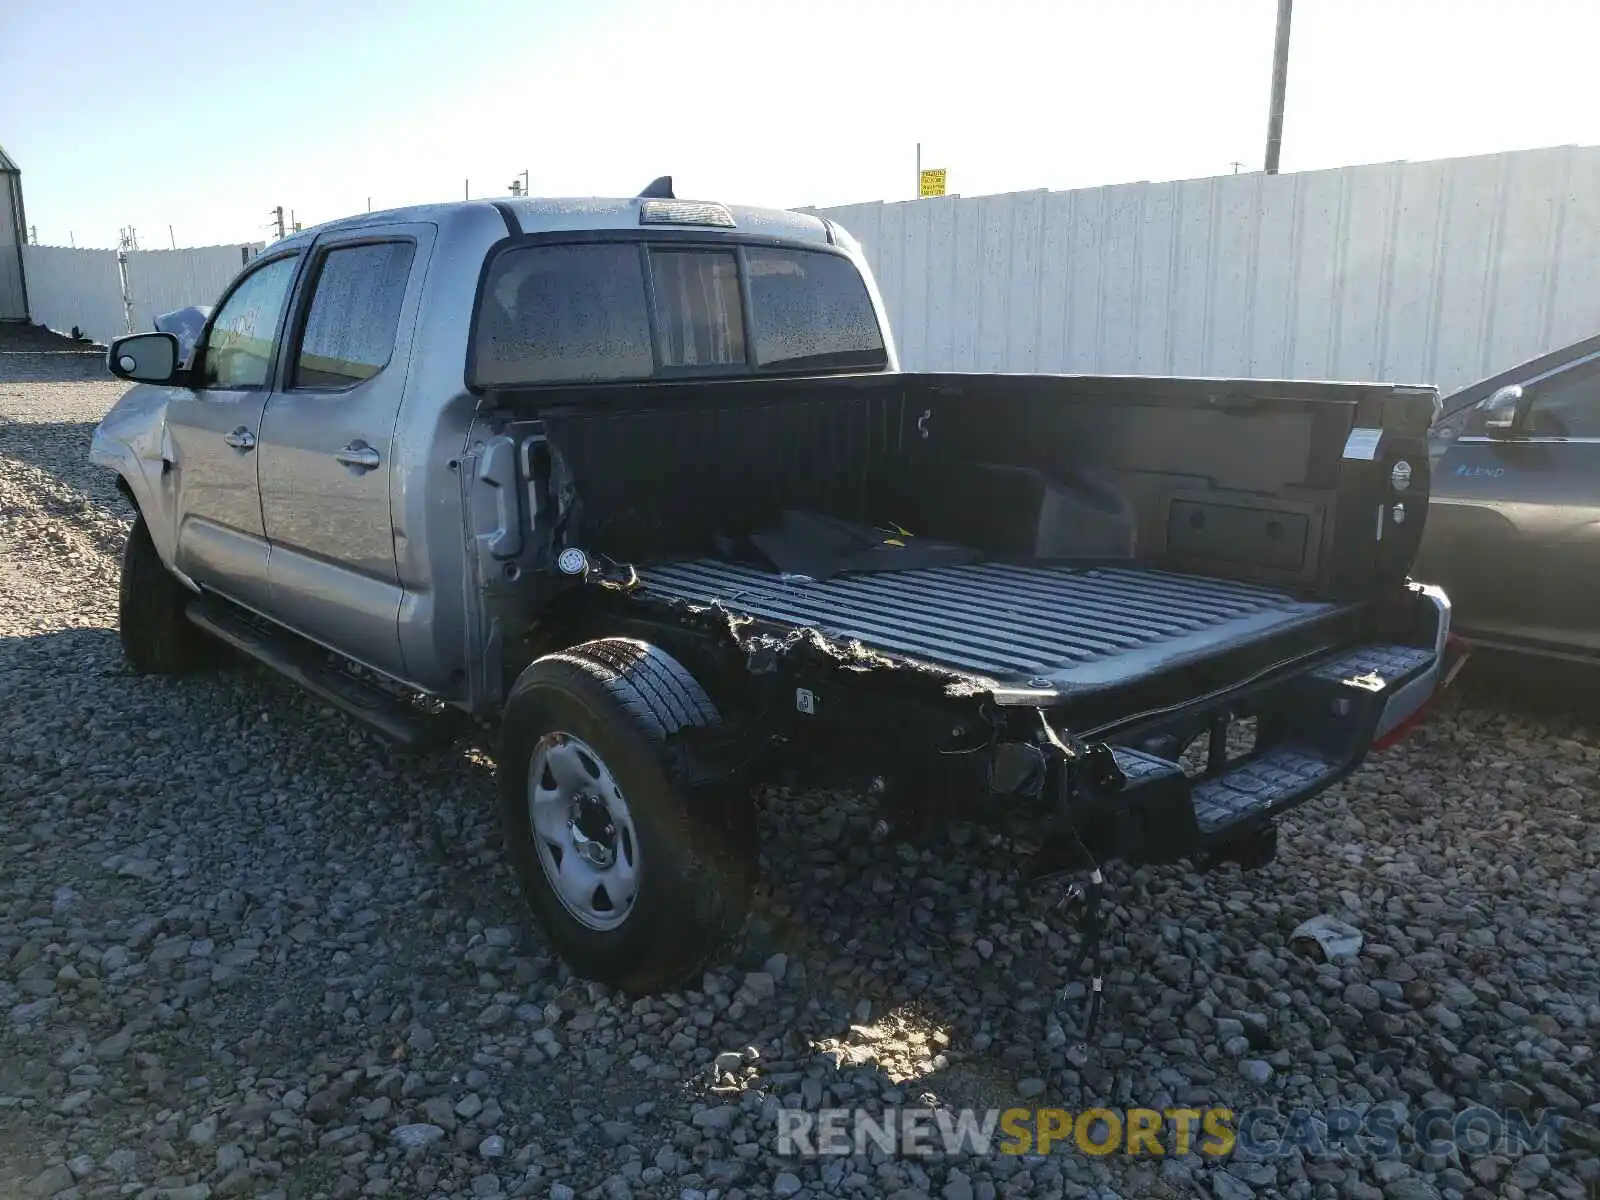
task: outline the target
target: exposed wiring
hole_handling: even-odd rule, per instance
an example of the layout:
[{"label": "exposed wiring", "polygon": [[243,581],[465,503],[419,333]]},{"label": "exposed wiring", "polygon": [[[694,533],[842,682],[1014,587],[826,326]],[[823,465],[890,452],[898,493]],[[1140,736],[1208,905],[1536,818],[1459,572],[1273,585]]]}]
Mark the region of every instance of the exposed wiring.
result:
[{"label": "exposed wiring", "polygon": [[[608,557],[596,555],[592,559],[587,575],[599,586],[613,591],[630,592],[638,588],[642,584],[639,574],[633,563],[620,563]],[[625,576],[617,577],[626,571]]]},{"label": "exposed wiring", "polygon": [[1217,688],[1198,697],[1191,697],[1173,704],[1145,710],[1087,730],[1078,736],[1085,740],[1103,737],[1114,731],[1127,728],[1157,717],[1195,708],[1250,686],[1274,674],[1327,654],[1327,650],[1320,650],[1276,662],[1242,679]]}]

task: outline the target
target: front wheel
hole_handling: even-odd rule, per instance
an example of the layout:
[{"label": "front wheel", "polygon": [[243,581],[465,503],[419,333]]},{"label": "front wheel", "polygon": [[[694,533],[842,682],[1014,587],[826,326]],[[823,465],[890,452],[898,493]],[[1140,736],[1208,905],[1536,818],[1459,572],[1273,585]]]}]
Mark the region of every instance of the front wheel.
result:
[{"label": "front wheel", "polygon": [[143,514],[137,515],[124,548],[119,594],[119,634],[125,657],[140,675],[180,675],[204,664],[211,648],[205,633],[187,619],[186,608],[190,593],[164,565],[153,543]]},{"label": "front wheel", "polygon": [[507,702],[498,774],[505,842],[525,897],[558,953],[579,974],[638,995],[692,981],[739,932],[749,908],[755,866],[747,797],[686,779],[685,756],[672,740],[685,729],[717,725],[719,717],[709,698],[683,667],[656,647],[627,639],[604,639],[538,659],[521,674]]}]

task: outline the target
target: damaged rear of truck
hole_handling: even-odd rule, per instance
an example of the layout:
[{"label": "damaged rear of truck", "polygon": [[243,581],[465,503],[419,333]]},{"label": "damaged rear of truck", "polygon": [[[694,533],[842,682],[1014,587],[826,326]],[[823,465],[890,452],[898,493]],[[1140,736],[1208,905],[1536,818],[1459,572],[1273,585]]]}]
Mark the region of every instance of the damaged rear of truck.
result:
[{"label": "damaged rear of truck", "polygon": [[[1412,720],[1436,688],[1449,624],[1445,596],[1407,579],[1426,515],[1430,390],[1383,385],[879,372],[835,377],[488,390],[465,471],[481,688],[508,693],[503,781],[508,832],[532,904],[580,970],[632,988],[657,986],[693,969],[742,916],[754,852],[751,787],[771,780],[861,788],[883,806],[879,830],[955,813],[1032,822],[1044,847],[1038,869],[1083,869],[1093,909],[1106,861],[1262,864],[1275,853],[1275,818],[1349,775],[1373,745]],[[574,927],[533,818],[541,789],[560,797],[600,869],[613,870],[631,843],[603,804],[588,823],[539,747],[577,738],[573,786],[622,795],[605,755],[570,729],[586,705],[524,704],[528,677],[576,652],[584,672],[651,711],[645,759],[682,820],[665,839],[675,905],[641,942]]]}]

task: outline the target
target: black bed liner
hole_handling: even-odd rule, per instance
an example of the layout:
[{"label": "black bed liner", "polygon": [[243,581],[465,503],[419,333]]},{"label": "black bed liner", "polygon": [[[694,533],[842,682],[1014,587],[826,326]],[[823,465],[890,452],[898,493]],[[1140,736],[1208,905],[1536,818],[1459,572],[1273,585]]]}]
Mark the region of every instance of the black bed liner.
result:
[{"label": "black bed liner", "polygon": [[710,558],[649,568],[642,573],[642,597],[704,604],[715,600],[732,613],[817,630],[832,638],[853,638],[880,652],[992,679],[1067,692],[1122,684],[1337,612],[1336,604],[1303,600],[1269,587],[1136,567],[978,564],[843,576],[819,582],[783,576],[749,566]]}]

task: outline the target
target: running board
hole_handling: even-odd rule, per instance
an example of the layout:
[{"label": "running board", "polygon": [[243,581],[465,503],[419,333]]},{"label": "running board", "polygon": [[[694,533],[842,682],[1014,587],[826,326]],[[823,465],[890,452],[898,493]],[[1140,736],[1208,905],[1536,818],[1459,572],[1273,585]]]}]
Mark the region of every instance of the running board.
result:
[{"label": "running board", "polygon": [[430,715],[378,686],[345,672],[329,661],[329,652],[298,636],[213,600],[202,599],[191,602],[186,613],[191,622],[222,642],[273,669],[323,701],[358,720],[393,743],[410,750],[427,749],[450,740],[454,724],[446,714]]}]

